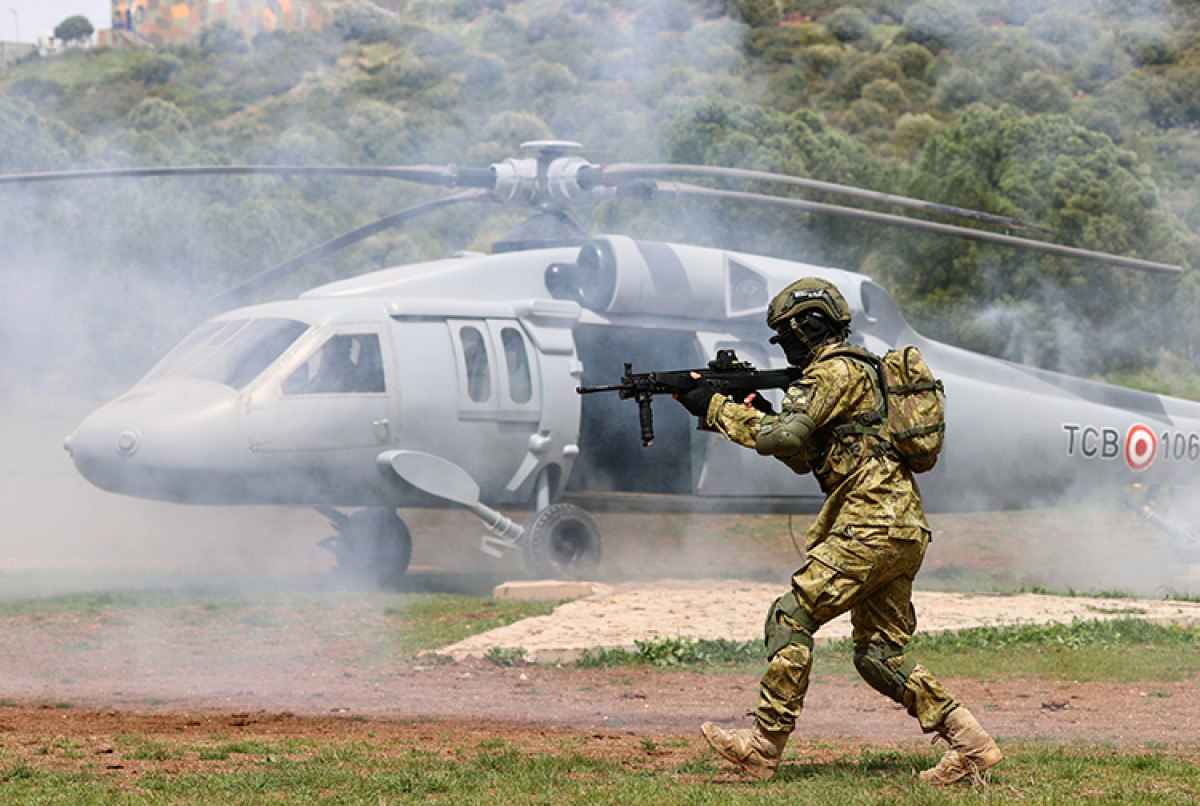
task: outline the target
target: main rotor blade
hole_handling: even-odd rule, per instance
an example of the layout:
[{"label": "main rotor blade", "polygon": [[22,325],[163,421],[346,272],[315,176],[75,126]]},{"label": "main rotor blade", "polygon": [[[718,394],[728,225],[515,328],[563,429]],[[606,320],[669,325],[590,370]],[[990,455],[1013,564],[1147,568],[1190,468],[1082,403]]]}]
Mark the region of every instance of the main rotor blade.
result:
[{"label": "main rotor blade", "polygon": [[393,178],[424,184],[452,187],[468,187],[490,189],[495,186],[495,178],[490,168],[462,168],[455,166],[372,166],[264,165],[238,165],[143,167],[110,169],[95,169],[0,175],[0,184],[20,184],[102,179],[174,176],[282,175],[351,176]]},{"label": "main rotor blade", "polygon": [[719,190],[679,183],[658,183],[656,195],[707,198],[794,209],[812,213],[856,219],[892,226],[917,230],[1042,252],[1055,255],[1138,270],[1178,274],[1182,269],[1178,266],[1107,253],[1093,251],[985,231],[830,204],[744,192]]},{"label": "main rotor blade", "polygon": [[788,175],[751,170],[706,166],[674,164],[636,164],[614,163],[580,170],[580,185],[585,188],[596,185],[615,186],[640,179],[652,179],[673,176],[709,177],[748,181],[756,181],[787,185],[813,191],[819,191],[884,203],[930,213],[969,219],[1014,229],[1049,232],[1045,228],[1004,216],[871,190]]},{"label": "main rotor blade", "polygon": [[214,305],[230,303],[272,282],[280,279],[322,258],[362,241],[379,232],[432,212],[463,202],[487,200],[490,196],[484,190],[472,190],[403,209],[323,243],[261,272],[238,284],[210,298],[208,302]]}]

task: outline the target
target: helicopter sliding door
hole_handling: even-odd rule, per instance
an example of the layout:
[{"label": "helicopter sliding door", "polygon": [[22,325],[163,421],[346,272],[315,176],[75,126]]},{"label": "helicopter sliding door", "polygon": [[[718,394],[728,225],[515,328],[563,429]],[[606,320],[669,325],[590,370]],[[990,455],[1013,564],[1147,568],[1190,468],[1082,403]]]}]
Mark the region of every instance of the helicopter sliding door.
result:
[{"label": "helicopter sliding door", "polygon": [[[579,453],[567,489],[577,491],[689,494],[693,492],[693,435],[696,421],[680,406],[668,398],[656,398],[653,405],[655,440],[649,448],[641,445],[636,404],[630,400],[619,400],[616,394],[583,395]],[[589,325],[574,328],[577,351],[583,365],[582,385],[614,384],[621,377],[624,362],[632,362],[634,371],[700,366],[695,334],[689,331],[607,325]]]},{"label": "helicopter sliding door", "polygon": [[458,376],[458,405],[460,418],[470,420],[484,419],[505,422],[537,422],[541,406],[537,361],[533,360],[528,340],[519,324],[514,321],[488,319],[484,320],[448,320],[453,342]]}]

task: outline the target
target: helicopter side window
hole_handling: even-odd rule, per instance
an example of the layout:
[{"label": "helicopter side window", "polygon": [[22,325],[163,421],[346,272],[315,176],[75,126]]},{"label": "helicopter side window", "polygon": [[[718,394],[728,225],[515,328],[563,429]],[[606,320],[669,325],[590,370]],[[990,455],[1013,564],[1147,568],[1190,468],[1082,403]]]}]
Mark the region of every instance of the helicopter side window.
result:
[{"label": "helicopter side window", "polygon": [[291,373],[281,386],[285,395],[319,394],[358,394],[381,393],[385,391],[385,385],[379,337],[374,334],[340,334],[332,337],[304,363]]},{"label": "helicopter side window", "polygon": [[471,326],[461,328],[460,336],[467,373],[468,395],[473,402],[483,402],[491,398],[491,377],[486,345],[484,337],[478,328]]},{"label": "helicopter side window", "polygon": [[524,340],[520,332],[508,326],[501,331],[501,340],[504,348],[509,385],[509,395],[513,402],[520,404],[528,403],[532,397],[532,380],[529,359]]}]

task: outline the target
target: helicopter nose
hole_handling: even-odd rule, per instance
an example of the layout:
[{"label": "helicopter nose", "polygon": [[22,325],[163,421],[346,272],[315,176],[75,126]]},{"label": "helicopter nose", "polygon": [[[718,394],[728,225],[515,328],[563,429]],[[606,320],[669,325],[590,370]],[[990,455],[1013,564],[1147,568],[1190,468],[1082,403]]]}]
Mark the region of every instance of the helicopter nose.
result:
[{"label": "helicopter nose", "polygon": [[205,497],[201,485],[212,483],[213,478],[226,478],[239,449],[246,448],[237,442],[237,394],[231,389],[197,381],[177,380],[162,382],[151,388],[137,389],[91,413],[63,443],[80,474],[97,487],[112,492],[164,500],[182,501],[199,500]]}]

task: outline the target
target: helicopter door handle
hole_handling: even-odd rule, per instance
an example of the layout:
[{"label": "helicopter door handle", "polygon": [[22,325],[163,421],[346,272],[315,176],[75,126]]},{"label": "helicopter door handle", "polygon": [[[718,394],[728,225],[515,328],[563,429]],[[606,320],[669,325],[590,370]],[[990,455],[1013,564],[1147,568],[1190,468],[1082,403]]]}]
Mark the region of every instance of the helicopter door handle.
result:
[{"label": "helicopter door handle", "polygon": [[390,427],[389,420],[385,418],[373,421],[374,432],[377,439],[381,442],[386,442],[389,437]]}]

